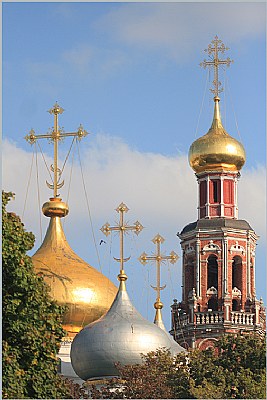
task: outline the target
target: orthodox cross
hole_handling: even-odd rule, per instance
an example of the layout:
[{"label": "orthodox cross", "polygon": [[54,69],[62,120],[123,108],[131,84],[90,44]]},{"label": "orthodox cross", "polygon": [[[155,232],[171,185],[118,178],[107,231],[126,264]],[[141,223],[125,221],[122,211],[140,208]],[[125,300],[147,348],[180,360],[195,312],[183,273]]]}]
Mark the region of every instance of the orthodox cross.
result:
[{"label": "orthodox cross", "polygon": [[214,93],[215,97],[218,97],[219,93],[223,91],[222,87],[220,90],[221,83],[218,79],[218,69],[220,65],[226,65],[228,68],[233,61],[234,60],[230,60],[229,56],[227,59],[223,60],[219,59],[218,54],[219,52],[223,53],[227,50],[229,50],[229,48],[224,45],[221,40],[218,39],[218,36],[215,36],[215,39],[208,45],[208,49],[203,50],[206,52],[211,56],[212,54],[213,56],[210,62],[205,59],[201,64],[200,62],[200,66],[204,67],[204,68],[213,66],[214,70],[214,79],[212,83],[213,83],[214,89],[210,89],[212,93]]},{"label": "orthodox cross", "polygon": [[51,189],[53,189],[54,198],[57,198],[59,196],[58,191],[64,184],[64,180],[60,183],[59,183],[62,172],[58,167],[58,142],[64,137],[72,136],[77,138],[79,140],[88,134],[80,124],[79,128],[78,128],[77,132],[65,133],[62,128],[59,127],[58,122],[58,115],[63,113],[65,109],[61,108],[57,103],[47,112],[54,115],[54,126],[52,129],[51,133],[36,135],[32,128],[29,133],[25,138],[28,143],[33,144],[37,141],[36,140],[45,138],[51,140],[54,144],[54,164],[50,168],[54,175],[53,184],[50,184],[46,181],[47,186]]},{"label": "orthodox cross", "polygon": [[168,255],[162,255],[160,250],[160,246],[165,240],[161,235],[157,234],[152,240],[152,241],[156,246],[156,252],[154,256],[148,256],[144,251],[139,258],[140,262],[145,265],[148,261],[156,261],[157,273],[157,286],[155,287],[151,285],[151,286],[157,293],[157,299],[155,304],[155,308],[157,308],[156,305],[160,305],[161,304],[160,297],[160,291],[164,289],[167,285],[161,286],[160,285],[160,271],[161,263],[166,261],[169,260],[173,265],[178,259],[178,255],[173,251]]},{"label": "orthodox cross", "polygon": [[124,269],[124,262],[129,261],[130,257],[124,259],[124,234],[129,233],[127,232],[132,231],[137,235],[142,231],[143,227],[140,222],[136,221],[133,225],[128,225],[124,221],[124,213],[127,213],[129,210],[127,206],[123,202],[115,209],[120,215],[120,220],[117,225],[112,227],[109,223],[104,224],[100,230],[107,236],[111,233],[111,231],[119,232],[120,238],[120,258],[113,258],[120,263],[120,271],[119,280],[126,280],[127,278]]}]

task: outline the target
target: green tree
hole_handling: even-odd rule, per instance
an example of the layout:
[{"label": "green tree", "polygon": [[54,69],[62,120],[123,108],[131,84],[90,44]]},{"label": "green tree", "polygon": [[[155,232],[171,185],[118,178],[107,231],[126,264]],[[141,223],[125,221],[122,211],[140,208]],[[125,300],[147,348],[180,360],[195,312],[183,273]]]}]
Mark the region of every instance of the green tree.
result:
[{"label": "green tree", "polygon": [[105,386],[98,390],[95,385],[92,385],[91,390],[91,394],[93,398],[104,398],[102,399],[115,398],[119,399],[122,398],[134,398],[139,399],[148,398],[157,399],[172,398],[173,391],[172,387],[169,383],[169,378],[173,368],[173,361],[168,350],[159,350],[154,352],[151,352],[145,356],[142,356],[143,364],[139,365],[133,365],[123,366],[119,363],[115,364],[119,372],[119,378],[114,378]]},{"label": "green tree", "polygon": [[249,335],[236,335],[238,336],[229,335],[223,336],[216,345],[218,355],[215,359],[216,366],[221,366],[224,371],[226,386],[226,393],[230,398],[230,396],[242,399],[248,398],[251,399],[255,399],[266,398],[266,346],[265,337],[261,337],[255,334]]},{"label": "green tree", "polygon": [[57,354],[64,331],[61,326],[64,309],[56,304],[49,296],[48,288],[41,277],[37,276],[34,272],[31,258],[25,253],[32,248],[34,243],[34,235],[25,231],[24,226],[17,215],[6,210],[7,204],[14,195],[10,193],[2,192],[2,256],[3,296],[2,305],[3,311],[2,334],[3,343],[2,352],[3,367],[2,386],[2,398],[70,398],[70,389],[57,373]]},{"label": "green tree", "polygon": [[225,393],[226,385],[225,379],[224,370],[222,366],[216,363],[216,357],[215,353],[213,349],[209,348],[208,350],[202,351],[197,349],[189,353],[188,367],[190,372],[189,387],[189,391],[193,398],[213,398],[218,399],[225,398],[224,393]]},{"label": "green tree", "polygon": [[187,353],[181,353],[172,358],[167,350],[159,350],[143,356],[143,364],[139,365],[125,366],[117,365],[119,376],[98,390],[93,384],[90,388],[92,398],[162,398],[227,399],[231,398],[248,399],[255,399],[266,398],[266,384],[265,339],[256,335],[242,336],[228,336],[221,337],[214,349],[208,349],[204,351],[196,350],[191,350]]}]

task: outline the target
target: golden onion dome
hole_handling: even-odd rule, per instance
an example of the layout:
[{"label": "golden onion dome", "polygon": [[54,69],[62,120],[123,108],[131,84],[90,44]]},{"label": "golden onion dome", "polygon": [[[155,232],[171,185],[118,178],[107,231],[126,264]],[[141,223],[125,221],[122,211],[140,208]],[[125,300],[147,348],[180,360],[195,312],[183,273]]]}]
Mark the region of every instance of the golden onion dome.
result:
[{"label": "golden onion dome", "polygon": [[53,299],[60,305],[67,305],[68,309],[64,315],[63,326],[69,336],[73,336],[89,323],[95,321],[108,311],[117,293],[117,289],[113,283],[106,277],[79,257],[71,248],[67,241],[61,224],[60,217],[65,216],[68,212],[68,206],[57,198],[53,198],[43,206],[43,213],[51,219],[42,245],[32,257],[35,271],[42,276],[51,289],[50,293]]},{"label": "golden onion dome", "polygon": [[190,165],[195,172],[198,173],[205,171],[209,171],[213,170],[217,171],[221,171],[225,170],[230,171],[239,171],[244,164],[246,159],[245,150],[242,144],[227,133],[222,124],[220,115],[219,104],[220,99],[217,95],[214,99],[215,104],[213,121],[208,133],[193,142],[189,150],[189,159]]}]

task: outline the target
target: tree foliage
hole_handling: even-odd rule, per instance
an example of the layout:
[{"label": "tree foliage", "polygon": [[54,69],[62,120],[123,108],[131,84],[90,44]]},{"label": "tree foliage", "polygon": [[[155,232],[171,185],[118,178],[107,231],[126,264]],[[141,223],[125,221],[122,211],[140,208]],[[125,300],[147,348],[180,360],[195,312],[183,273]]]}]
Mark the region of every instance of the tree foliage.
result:
[{"label": "tree foliage", "polygon": [[34,243],[34,234],[25,231],[24,226],[19,217],[11,212],[7,212],[6,207],[13,194],[2,192],[2,268],[3,284],[2,293],[3,297],[2,304],[3,311],[2,332],[2,358],[3,362],[2,391],[2,398],[70,398],[70,391],[57,372],[58,361],[56,355],[60,346],[60,341],[64,333],[61,323],[64,308],[59,306],[50,298],[47,286],[41,277],[37,276],[34,272],[31,258],[25,253],[32,248]]},{"label": "tree foliage", "polygon": [[246,336],[227,336],[222,337],[217,343],[215,348],[203,351],[197,350],[191,350],[187,353],[181,353],[172,359],[169,352],[163,349],[150,353],[143,357],[143,364],[139,365],[125,366],[118,364],[119,377],[112,380],[105,386],[98,388],[94,385],[89,386],[92,398],[145,398],[164,398],[227,399],[231,398],[248,399],[255,399],[266,398],[266,379],[265,338],[254,335]]}]

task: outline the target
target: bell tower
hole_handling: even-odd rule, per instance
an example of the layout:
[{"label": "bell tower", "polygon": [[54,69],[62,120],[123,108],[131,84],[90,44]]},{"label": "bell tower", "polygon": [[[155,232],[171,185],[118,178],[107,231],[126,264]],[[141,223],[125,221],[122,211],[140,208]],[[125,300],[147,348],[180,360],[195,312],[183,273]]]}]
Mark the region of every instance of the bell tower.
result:
[{"label": "bell tower", "polygon": [[263,333],[265,326],[265,311],[262,301],[257,300],[255,289],[255,250],[258,237],[247,221],[238,219],[237,187],[241,169],[245,162],[246,157],[243,145],[228,134],[222,124],[219,105],[220,100],[219,93],[223,90],[218,79],[218,69],[220,65],[229,66],[232,61],[228,58],[224,60],[219,58],[219,53],[224,53],[227,49],[217,35],[206,50],[210,57],[210,61],[204,60],[200,65],[204,67],[212,67],[214,71],[214,78],[212,91],[214,95],[214,114],[212,124],[208,132],[192,143],[189,152],[189,159],[190,165],[195,172],[198,185],[198,220],[184,227],[178,235],[181,241],[182,253],[182,300],[179,304],[175,299],[172,307],[172,328],[171,333],[179,344],[187,348],[192,347],[204,349],[213,345],[217,338],[227,333],[234,334],[238,333],[247,334],[253,332]]}]

